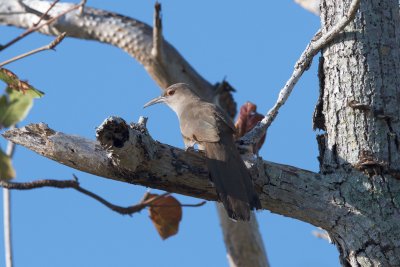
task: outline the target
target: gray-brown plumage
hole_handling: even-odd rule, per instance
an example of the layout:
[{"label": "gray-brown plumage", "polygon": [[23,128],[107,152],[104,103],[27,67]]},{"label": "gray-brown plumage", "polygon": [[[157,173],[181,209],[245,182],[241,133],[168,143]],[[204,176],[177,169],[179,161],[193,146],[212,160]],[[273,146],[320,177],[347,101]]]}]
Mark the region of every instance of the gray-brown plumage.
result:
[{"label": "gray-brown plumage", "polygon": [[235,146],[233,136],[235,128],[230,119],[215,105],[203,100],[191,90],[187,84],[179,83],[167,88],[163,95],[147,103],[145,107],[162,102],[166,103],[170,108],[174,110],[179,119],[181,132],[184,138],[186,149],[197,143],[200,149],[205,151],[210,177],[216,188],[217,193],[225,208],[230,218],[237,220],[249,220],[250,216],[250,210],[255,208],[260,209],[261,205],[258,197],[254,190],[251,177]]}]

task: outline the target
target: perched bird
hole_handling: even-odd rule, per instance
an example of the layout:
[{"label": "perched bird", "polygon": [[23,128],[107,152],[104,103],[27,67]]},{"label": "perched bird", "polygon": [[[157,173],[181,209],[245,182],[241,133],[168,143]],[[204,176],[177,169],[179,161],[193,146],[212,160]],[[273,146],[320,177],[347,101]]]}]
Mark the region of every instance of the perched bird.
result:
[{"label": "perched bird", "polygon": [[235,220],[249,220],[250,216],[250,209],[261,209],[261,203],[254,189],[251,177],[235,145],[234,140],[235,127],[229,117],[221,110],[217,106],[202,99],[190,89],[189,85],[182,83],[177,83],[167,88],[162,95],[148,102],[144,107],[159,103],[165,103],[177,114],[180,124],[180,128],[184,141],[186,149],[192,147],[197,143],[199,150],[205,151],[207,165],[210,173],[210,177],[216,189],[219,198],[222,202],[227,212],[229,217]]}]

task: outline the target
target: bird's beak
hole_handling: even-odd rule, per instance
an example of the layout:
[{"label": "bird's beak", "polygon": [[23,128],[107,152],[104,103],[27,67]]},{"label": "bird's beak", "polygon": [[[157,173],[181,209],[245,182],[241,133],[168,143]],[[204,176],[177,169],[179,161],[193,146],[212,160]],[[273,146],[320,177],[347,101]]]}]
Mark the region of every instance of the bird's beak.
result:
[{"label": "bird's beak", "polygon": [[160,96],[158,97],[157,97],[146,103],[143,107],[144,108],[145,108],[152,105],[159,103],[165,102],[165,98],[164,96]]}]

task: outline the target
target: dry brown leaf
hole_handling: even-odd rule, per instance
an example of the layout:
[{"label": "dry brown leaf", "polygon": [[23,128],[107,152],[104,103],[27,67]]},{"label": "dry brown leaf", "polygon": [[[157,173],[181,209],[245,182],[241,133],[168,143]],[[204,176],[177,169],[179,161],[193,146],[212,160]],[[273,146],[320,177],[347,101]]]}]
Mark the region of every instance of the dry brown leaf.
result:
[{"label": "dry brown leaf", "polygon": [[[149,206],[150,218],[152,221],[162,239],[164,240],[171,236],[175,235],[178,232],[179,224],[182,218],[182,210],[180,202],[175,198],[171,196],[164,196],[152,202]],[[148,194],[147,199],[149,199],[159,196],[156,194]]]},{"label": "dry brown leaf", "polygon": [[[239,138],[243,136],[257,125],[258,122],[262,120],[264,116],[258,113],[257,112],[257,106],[251,102],[247,102],[241,106],[238,118],[235,124],[235,126],[237,130],[237,138]],[[265,133],[256,146],[254,152],[257,153],[261,148],[265,140]]]}]

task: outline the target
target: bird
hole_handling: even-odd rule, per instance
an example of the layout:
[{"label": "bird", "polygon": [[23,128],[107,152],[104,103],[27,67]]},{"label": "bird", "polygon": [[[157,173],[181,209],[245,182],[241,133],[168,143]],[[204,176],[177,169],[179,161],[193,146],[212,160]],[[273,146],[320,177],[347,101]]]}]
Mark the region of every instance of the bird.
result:
[{"label": "bird", "polygon": [[209,172],[211,181],[215,187],[219,199],[222,203],[229,217],[236,221],[249,221],[252,209],[261,209],[261,204],[258,196],[254,188],[251,176],[244,163],[235,145],[234,134],[236,129],[231,120],[224,111],[214,104],[204,100],[192,90],[188,84],[182,83],[176,83],[165,89],[162,95],[153,99],[144,105],[144,108],[159,103],[164,103],[172,109],[177,115],[186,150],[193,149],[196,144],[198,149],[205,152],[206,162]]}]

